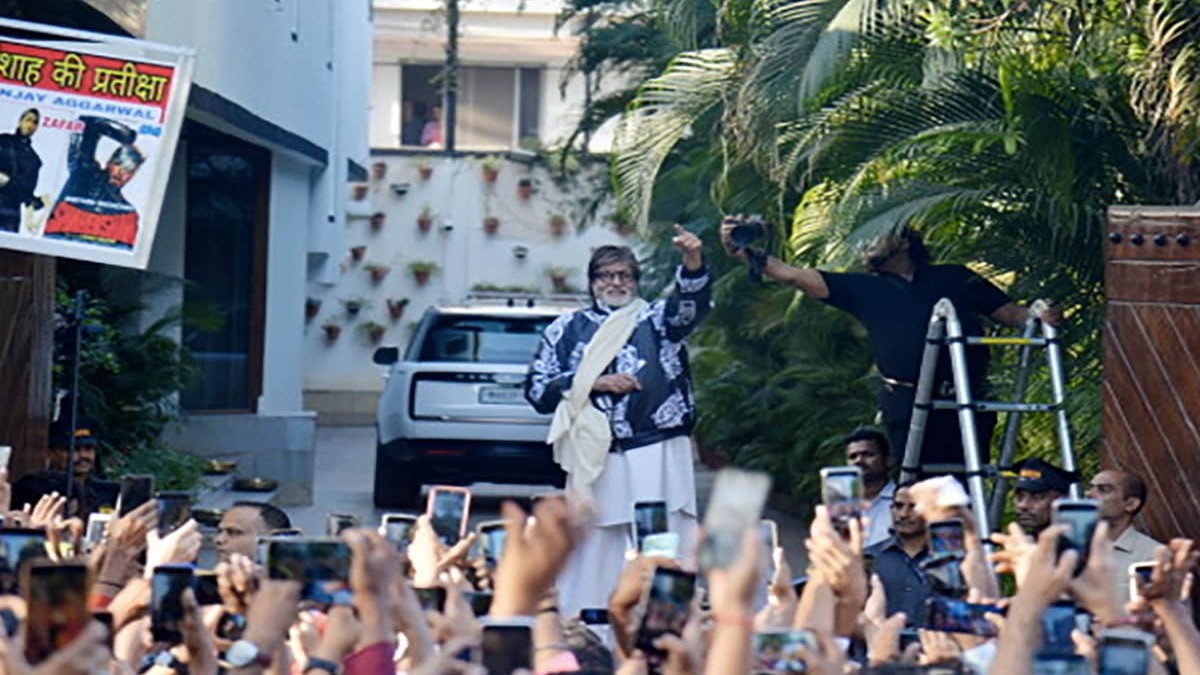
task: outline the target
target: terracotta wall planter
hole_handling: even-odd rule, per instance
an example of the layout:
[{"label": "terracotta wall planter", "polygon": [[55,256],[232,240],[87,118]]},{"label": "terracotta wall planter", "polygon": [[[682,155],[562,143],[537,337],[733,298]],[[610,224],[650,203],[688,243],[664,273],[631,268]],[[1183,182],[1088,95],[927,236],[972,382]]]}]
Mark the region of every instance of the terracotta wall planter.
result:
[{"label": "terracotta wall planter", "polygon": [[333,324],[325,324],[322,328],[324,332],[326,340],[331,343],[337,340],[340,336],[342,329],[341,325]]},{"label": "terracotta wall planter", "polygon": [[386,222],[386,214],[380,212],[376,212],[370,217],[369,224],[372,231],[378,232],[383,228]]},{"label": "terracotta wall planter", "polygon": [[307,299],[305,305],[305,313],[306,319],[310,320],[316,317],[320,310],[321,304],[321,300],[317,299]]},{"label": "terracotta wall planter", "polygon": [[431,231],[433,223],[433,220],[432,216],[426,215],[420,215],[417,219],[418,230],[422,233],[427,233]]},{"label": "terracotta wall planter", "polygon": [[388,300],[387,303],[389,315],[393,322],[397,321],[403,317],[406,308],[409,303],[408,299],[403,299],[399,300]]},{"label": "terracotta wall planter", "polygon": [[495,235],[498,231],[500,227],[500,220],[495,217],[488,217],[483,220],[483,229],[487,235]]},{"label": "terracotta wall planter", "polygon": [[499,172],[498,168],[486,166],[482,168],[482,176],[485,183],[490,184],[494,184],[498,178]]},{"label": "terracotta wall planter", "polygon": [[555,236],[562,236],[565,234],[567,227],[567,220],[561,216],[553,216],[548,220],[548,224],[551,234]]},{"label": "terracotta wall planter", "polygon": [[367,247],[364,245],[357,246],[351,247],[350,252],[352,261],[356,263],[361,261],[363,259]]},{"label": "terracotta wall planter", "polygon": [[387,164],[382,161],[377,161],[372,164],[371,171],[371,178],[376,181],[382,180],[386,176],[387,170]]},{"label": "terracotta wall planter", "polygon": [[352,192],[354,201],[362,201],[367,197],[369,186],[362,184],[354,184]]},{"label": "terracotta wall planter", "polygon": [[432,272],[427,270],[414,270],[413,272],[414,280],[418,286],[424,286],[429,282]]},{"label": "terracotta wall planter", "polygon": [[390,271],[390,268],[382,267],[372,267],[368,269],[372,282],[376,284],[380,283],[387,275]]},{"label": "terracotta wall planter", "polygon": [[527,179],[523,179],[518,183],[517,190],[517,196],[522,201],[527,201],[531,198],[535,191],[532,182]]},{"label": "terracotta wall planter", "polygon": [[419,166],[417,169],[419,177],[423,181],[428,181],[432,177],[433,173],[433,167],[429,166]]}]

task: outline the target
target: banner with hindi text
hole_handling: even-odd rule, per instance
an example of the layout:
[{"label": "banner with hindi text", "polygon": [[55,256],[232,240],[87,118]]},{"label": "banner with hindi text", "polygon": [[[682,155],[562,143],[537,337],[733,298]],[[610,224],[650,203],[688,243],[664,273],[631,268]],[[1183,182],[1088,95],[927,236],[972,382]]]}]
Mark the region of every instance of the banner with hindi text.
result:
[{"label": "banner with hindi text", "polygon": [[0,37],[0,247],[137,268],[147,267],[158,219],[184,114],[194,57],[191,51],[142,41],[0,20],[0,27],[36,28],[38,39]]}]

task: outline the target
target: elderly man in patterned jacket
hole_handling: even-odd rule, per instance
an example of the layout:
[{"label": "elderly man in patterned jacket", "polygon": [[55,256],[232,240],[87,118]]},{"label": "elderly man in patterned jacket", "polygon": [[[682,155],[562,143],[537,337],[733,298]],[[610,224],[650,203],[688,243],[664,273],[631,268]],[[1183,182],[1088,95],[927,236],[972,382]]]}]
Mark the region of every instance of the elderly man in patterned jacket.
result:
[{"label": "elderly man in patterned jacket", "polygon": [[592,306],[563,316],[546,328],[526,379],[526,397],[539,412],[556,414],[549,440],[555,444],[555,458],[567,472],[570,489],[593,498],[596,514],[592,530],[577,549],[558,581],[562,615],[571,617],[579,608],[604,607],[624,564],[624,555],[630,544],[634,502],[661,501],[667,504],[669,530],[680,537],[680,549],[685,550],[696,529],[696,500],[690,432],[696,417],[685,340],[706,314],[711,303],[711,278],[701,254],[702,241],[677,225],[673,245],[682,252],[683,263],[676,272],[674,290],[665,298],[648,303],[639,296],[640,271],[636,257],[628,247],[604,246],[595,250],[587,268]]}]

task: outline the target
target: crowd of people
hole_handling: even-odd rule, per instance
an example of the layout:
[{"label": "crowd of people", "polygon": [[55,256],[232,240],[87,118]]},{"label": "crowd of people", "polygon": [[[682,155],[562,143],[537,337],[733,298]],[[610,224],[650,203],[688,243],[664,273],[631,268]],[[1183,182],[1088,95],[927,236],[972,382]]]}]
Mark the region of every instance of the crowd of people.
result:
[{"label": "crowd of people", "polygon": [[[863,428],[844,436],[844,475],[857,480],[837,493],[837,508],[815,505],[804,544],[807,569],[795,576],[777,539],[764,546],[762,477],[742,481],[699,521],[690,440],[695,410],[685,341],[711,305],[712,281],[697,235],[677,227],[673,241],[682,257],[671,294],[650,303],[640,298],[638,260],[628,248],[607,246],[594,251],[588,267],[592,304],[549,325],[531,362],[525,393],[535,409],[554,416],[548,441],[568,476],[567,491],[538,500],[529,512],[511,501],[502,505],[504,537],[447,536],[424,514],[405,527],[351,527],[340,532],[298,533],[285,512],[268,504],[242,501],[224,513],[213,542],[219,558],[213,570],[193,569],[204,542],[195,520],[173,527],[160,522],[157,500],[118,509],[101,536],[89,537],[82,518],[109,492],[88,475],[94,461],[90,431],[75,429],[74,457],[51,450],[52,468],[12,487],[0,479],[4,533],[23,532],[44,546],[0,547],[0,575],[10,593],[0,597],[0,670],[11,675],[83,675],[98,672],[209,675],[219,672],[354,675],[470,673],[661,673],[675,675],[917,673],[1150,675],[1160,673],[1200,674],[1200,634],[1192,618],[1191,587],[1197,556],[1189,539],[1156,542],[1133,526],[1149,495],[1140,477],[1120,470],[1102,470],[1085,486],[1089,501],[1067,499],[1080,477],[1035,457],[1012,465],[1014,522],[984,542],[960,482],[950,475],[896,482],[909,411],[896,402],[909,394],[921,340],[892,344],[892,313],[923,313],[943,294],[977,314],[1015,325],[1029,317],[1025,309],[963,267],[929,265],[912,232],[865,249],[870,275],[849,275],[798,269],[731,244],[731,221],[721,231],[730,254],[760,263],[767,274],[852,313],[866,324],[884,377],[882,430]],[[955,460],[957,424],[938,421],[921,460]],[[69,587],[83,589],[91,622],[72,611]],[[661,505],[652,519],[634,516],[636,502]],[[74,577],[52,574],[67,568],[86,571]]]}]

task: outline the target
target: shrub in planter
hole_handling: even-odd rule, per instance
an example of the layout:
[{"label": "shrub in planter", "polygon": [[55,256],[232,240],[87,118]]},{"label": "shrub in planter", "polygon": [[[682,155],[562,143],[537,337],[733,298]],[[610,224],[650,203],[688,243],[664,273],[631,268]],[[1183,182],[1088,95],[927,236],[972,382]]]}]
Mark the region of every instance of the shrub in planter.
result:
[{"label": "shrub in planter", "polygon": [[376,263],[372,263],[365,266],[364,267],[369,274],[373,283],[377,284],[381,282],[391,270],[391,266]]},{"label": "shrub in planter", "polygon": [[342,326],[332,321],[328,321],[322,325],[326,340],[331,343],[337,340],[340,336],[342,330]]},{"label": "shrub in planter", "polygon": [[565,217],[560,214],[553,214],[548,220],[548,224],[551,234],[557,237],[565,234],[567,227],[567,221]]},{"label": "shrub in planter", "polygon": [[371,320],[362,324],[359,328],[368,338],[374,344],[378,344],[382,339],[388,328],[384,325]]},{"label": "shrub in planter", "polygon": [[568,283],[568,279],[573,271],[570,268],[553,266],[546,269],[546,274],[551,283],[555,293],[563,293],[570,292],[571,288]]},{"label": "shrub in planter", "polygon": [[418,286],[423,286],[428,283],[431,276],[438,268],[437,264],[429,261],[415,261],[408,266]]},{"label": "shrub in planter", "polygon": [[431,177],[433,173],[433,165],[427,161],[419,161],[416,166],[420,179],[427,182]]},{"label": "shrub in planter", "polygon": [[532,179],[527,178],[523,178],[518,181],[517,190],[517,195],[521,201],[527,201],[531,198],[535,191]]},{"label": "shrub in planter", "polygon": [[417,224],[418,228],[421,233],[428,233],[432,228],[434,219],[434,215],[431,206],[425,205],[417,218]]},{"label": "shrub in planter", "polygon": [[403,315],[410,301],[408,298],[399,298],[397,299],[388,299],[387,304],[389,315],[393,322],[398,321]]},{"label": "shrub in planter", "polygon": [[367,247],[364,245],[358,245],[350,248],[351,260],[356,263],[361,261],[365,254]]},{"label": "shrub in planter", "polygon": [[489,155],[482,160],[481,167],[482,178],[486,184],[494,184],[498,178],[500,167],[500,162],[499,158]]},{"label": "shrub in planter", "polygon": [[382,212],[375,212],[370,216],[369,225],[372,231],[378,232],[382,229],[386,221],[386,214]]},{"label": "shrub in planter", "polygon": [[364,298],[351,298],[349,299],[344,299],[341,301],[348,315],[351,317],[357,316],[360,311],[369,304]]},{"label": "shrub in planter", "polygon": [[310,298],[306,298],[305,307],[305,313],[306,319],[310,320],[315,317],[316,317],[319,312],[322,303],[321,299],[308,297]]},{"label": "shrub in planter", "polygon": [[498,217],[494,216],[488,216],[483,219],[483,229],[487,235],[495,235],[498,231],[500,227],[500,221]]}]

